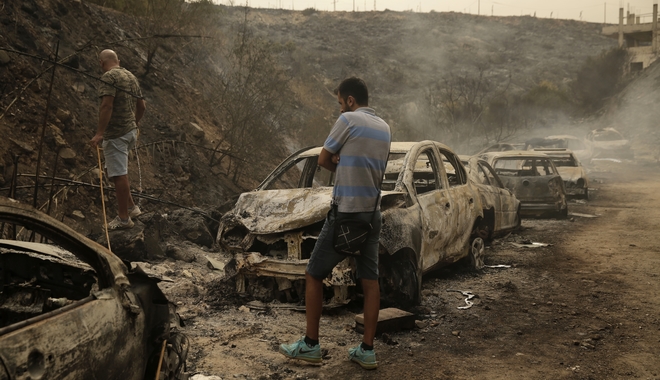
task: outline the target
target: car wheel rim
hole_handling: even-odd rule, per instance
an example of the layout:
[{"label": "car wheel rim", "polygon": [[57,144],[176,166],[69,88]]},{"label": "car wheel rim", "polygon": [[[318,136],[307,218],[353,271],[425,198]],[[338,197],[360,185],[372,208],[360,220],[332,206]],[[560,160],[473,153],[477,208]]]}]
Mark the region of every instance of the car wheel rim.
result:
[{"label": "car wheel rim", "polygon": [[475,269],[482,269],[484,265],[485,245],[483,239],[478,237],[472,241],[471,248],[470,256],[472,267]]}]

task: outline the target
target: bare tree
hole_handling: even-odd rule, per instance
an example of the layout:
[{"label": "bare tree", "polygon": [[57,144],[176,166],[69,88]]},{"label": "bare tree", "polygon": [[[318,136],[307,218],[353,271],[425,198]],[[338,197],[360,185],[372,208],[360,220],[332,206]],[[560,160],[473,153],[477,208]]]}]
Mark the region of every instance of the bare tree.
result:
[{"label": "bare tree", "polygon": [[[214,5],[211,0],[197,0],[193,1],[177,0],[142,0],[147,3],[145,5],[140,26],[143,37],[160,36],[168,36],[184,34],[197,33],[206,30],[215,19],[214,16],[219,13],[218,7]],[[147,53],[143,76],[147,75],[150,71],[157,53],[163,42],[162,38],[146,38],[144,41]]]},{"label": "bare tree", "polygon": [[482,132],[485,126],[484,115],[487,109],[488,102],[494,93],[492,83],[485,77],[483,69],[479,69],[476,75],[466,71],[446,76],[434,84],[428,89],[426,98],[427,113],[430,117],[430,129],[436,129],[443,135],[443,140],[450,144],[463,144],[470,145],[475,135]]},{"label": "bare tree", "polygon": [[465,71],[458,73],[451,73],[431,85],[427,90],[425,110],[427,130],[434,131],[442,140],[453,146],[460,146],[465,148],[502,141],[513,136],[528,125],[519,105],[518,98],[509,93],[509,83],[502,86],[497,86],[491,81],[483,68],[479,67],[476,72]]},{"label": "bare tree", "polygon": [[154,61],[158,52],[164,45],[164,38],[186,35],[196,35],[205,34],[210,30],[218,30],[215,24],[216,18],[221,9],[210,0],[89,0],[103,6],[107,6],[138,17],[139,31],[141,35],[141,40],[146,50],[146,59],[143,76],[149,74],[153,67]]},{"label": "bare tree", "polygon": [[222,121],[223,140],[216,144],[216,150],[223,147],[223,154],[215,161],[215,155],[211,157],[211,166],[227,158],[227,175],[231,177],[234,183],[238,182],[245,169],[262,163],[267,149],[275,145],[280,139],[278,131],[281,127],[284,106],[291,97],[289,86],[289,79],[277,60],[278,47],[260,37],[254,35],[248,24],[248,9],[246,8],[243,21],[238,25],[231,49],[225,58],[226,67],[217,84],[217,95],[211,100],[216,106],[217,117]]}]

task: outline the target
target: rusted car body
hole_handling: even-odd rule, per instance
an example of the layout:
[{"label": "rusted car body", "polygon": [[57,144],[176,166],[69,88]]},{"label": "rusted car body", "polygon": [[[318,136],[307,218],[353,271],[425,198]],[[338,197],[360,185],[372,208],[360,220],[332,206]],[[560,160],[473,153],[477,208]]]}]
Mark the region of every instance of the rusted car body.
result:
[{"label": "rusted car body", "polygon": [[588,200],[589,194],[588,188],[589,182],[587,172],[573,152],[567,149],[553,148],[537,148],[533,151],[541,152],[549,156],[556,167],[563,181],[567,195],[577,196]]},{"label": "rusted car body", "polygon": [[156,280],[138,271],[129,272],[123,262],[109,251],[77,233],[67,226],[29,207],[7,198],[0,197],[0,237],[29,236],[33,233],[36,239],[46,238],[50,244],[0,239],[0,379],[155,379],[163,340],[169,342],[161,367],[161,379],[182,379],[187,352],[187,339],[181,335],[170,334],[170,324],[174,319],[174,310],[156,284]]},{"label": "rusted car body", "polygon": [[615,158],[634,159],[634,154],[630,142],[619,132],[613,128],[602,128],[593,130],[586,136],[587,140],[591,141],[594,147],[596,157],[603,158]]},{"label": "rusted car body", "polygon": [[489,240],[504,233],[514,230],[519,227],[521,223],[520,208],[520,202],[512,192],[504,186],[501,180],[489,164],[485,161],[476,157],[469,157],[461,156],[462,161],[467,170],[469,175],[479,192],[484,217],[482,221],[484,227],[479,230],[486,233],[482,238]]},{"label": "rusted car body", "polygon": [[592,158],[594,154],[594,148],[592,143],[585,139],[570,135],[554,135],[546,137],[530,139],[526,143],[525,150],[532,150],[536,148],[559,148],[571,150],[580,161],[586,162]]},{"label": "rusted car body", "polygon": [[554,216],[560,218],[565,218],[568,214],[564,184],[556,168],[549,157],[542,153],[530,151],[509,151],[496,153],[494,152],[482,154],[480,157],[489,163],[502,181],[505,187],[512,191],[521,204],[521,216]]},{"label": "rusted car body", "polygon": [[[383,221],[380,240],[379,272],[383,298],[401,304],[419,302],[422,275],[436,268],[453,263],[470,254],[476,266],[482,265],[483,241],[472,232],[482,216],[478,193],[457,156],[447,146],[432,141],[392,143],[382,187],[381,209]],[[237,276],[237,290],[246,292],[258,278],[271,278],[276,285],[272,297],[288,302],[299,300],[304,294],[305,268],[330,206],[334,174],[318,166],[317,161],[321,148],[312,148],[296,152],[275,169],[255,191],[242,194],[233,209],[221,218],[217,241],[224,248],[234,253]],[[345,259],[323,283],[334,290],[327,292],[326,307],[344,304],[349,300],[349,289],[356,284],[351,260]],[[445,170],[445,161],[454,168],[452,177]]]}]

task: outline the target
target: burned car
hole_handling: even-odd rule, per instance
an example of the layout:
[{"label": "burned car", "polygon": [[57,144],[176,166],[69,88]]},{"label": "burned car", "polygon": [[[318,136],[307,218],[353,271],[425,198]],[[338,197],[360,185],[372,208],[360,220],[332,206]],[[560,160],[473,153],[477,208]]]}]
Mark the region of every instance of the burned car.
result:
[{"label": "burned car", "polygon": [[541,138],[535,138],[528,140],[525,144],[525,150],[532,150],[536,148],[559,148],[571,150],[578,159],[586,162],[592,158],[594,154],[593,144],[589,141],[572,135],[554,135]]},{"label": "burned car", "polygon": [[634,159],[634,154],[630,142],[619,132],[615,129],[610,127],[592,130],[587,136],[587,140],[591,141],[594,147],[595,156],[601,158],[615,158]]},{"label": "burned car", "polygon": [[585,169],[572,151],[567,149],[555,148],[537,148],[533,150],[546,154],[549,156],[556,167],[563,181],[567,195],[577,196],[588,200],[589,193],[588,189],[589,183],[587,174]]},{"label": "burned car", "polygon": [[[436,268],[450,264],[469,256],[475,268],[483,266],[484,243],[475,230],[480,224],[482,212],[478,193],[457,156],[445,145],[431,141],[416,142],[392,142],[382,186],[381,210],[383,223],[380,238],[379,265],[381,293],[384,300],[401,305],[410,305],[419,301],[422,275]],[[270,296],[285,302],[299,301],[304,295],[305,268],[330,207],[334,174],[317,165],[321,147],[302,150],[293,154],[271,173],[255,191],[242,193],[233,210],[221,217],[217,240],[222,247],[234,253],[237,291],[249,293],[255,283],[269,278],[274,289]],[[349,292],[356,284],[352,260],[347,259],[338,265],[324,283],[327,287],[325,302],[326,307],[345,304],[350,298]],[[445,165],[453,167],[452,175],[448,176]]]},{"label": "burned car", "polygon": [[521,223],[520,208],[520,202],[512,192],[504,186],[502,182],[491,166],[485,161],[476,157],[467,157],[461,156],[462,161],[479,192],[484,216],[482,222],[484,227],[479,230],[486,233],[481,237],[487,240],[491,240],[495,237],[516,229],[520,227]]},{"label": "burned car", "polygon": [[496,153],[494,152],[482,154],[480,157],[489,163],[502,181],[505,187],[512,191],[521,203],[521,216],[552,216],[564,219],[568,214],[564,183],[550,157],[542,153],[531,151],[509,151]]},{"label": "burned car", "polygon": [[149,277],[138,269],[130,272],[119,258],[103,247],[79,234],[64,224],[34,209],[7,198],[0,197],[0,294],[0,379],[154,379],[160,367],[159,379],[182,379],[188,347],[187,338],[182,334],[171,331],[170,324],[176,324],[175,310],[157,286],[157,280]]}]

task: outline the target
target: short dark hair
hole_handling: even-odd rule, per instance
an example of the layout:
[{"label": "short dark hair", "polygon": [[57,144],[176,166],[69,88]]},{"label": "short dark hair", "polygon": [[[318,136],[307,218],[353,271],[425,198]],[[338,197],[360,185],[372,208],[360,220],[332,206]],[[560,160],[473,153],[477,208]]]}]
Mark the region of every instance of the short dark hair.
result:
[{"label": "short dark hair", "polygon": [[360,78],[356,77],[351,77],[343,80],[340,84],[334,91],[335,95],[340,95],[346,102],[349,96],[353,96],[357,104],[363,106],[368,106],[368,90],[365,81]]}]

